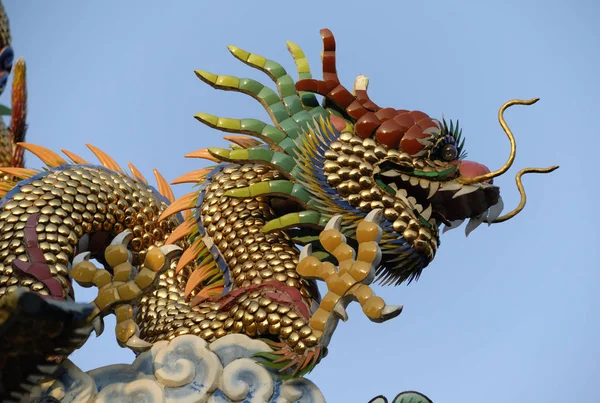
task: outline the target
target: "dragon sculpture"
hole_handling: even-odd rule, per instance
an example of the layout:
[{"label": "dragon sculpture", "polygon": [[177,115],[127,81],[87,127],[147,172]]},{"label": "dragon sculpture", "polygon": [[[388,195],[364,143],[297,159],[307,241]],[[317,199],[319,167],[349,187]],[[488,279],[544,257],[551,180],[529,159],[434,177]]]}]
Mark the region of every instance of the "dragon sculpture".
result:
[{"label": "dragon sculpture", "polygon": [[[346,318],[345,305],[357,300],[370,320],[380,322],[397,316],[403,307],[388,305],[370,289],[372,281],[396,285],[417,279],[437,254],[441,227],[456,228],[467,218],[466,233],[483,223],[499,223],[516,215],[526,203],[520,176],[528,172],[548,172],[556,168],[521,170],[516,177],[522,199],[516,210],[501,216],[503,202],[493,180],[509,169],[515,156],[515,141],[502,116],[507,107],[536,101],[509,101],[499,111],[499,120],[512,145],[510,157],[502,169],[492,172],[482,165],[464,160],[464,142],[458,123],[435,120],[423,112],[379,107],[367,96],[367,78],[359,75],[351,92],[339,82],[336,67],[336,44],[331,31],[323,29],[322,80],[313,79],[304,53],[295,43],[287,42],[300,76],[296,83],[279,63],[230,45],[229,50],[237,59],[265,73],[276,84],[277,92],[257,81],[196,71],[197,77],[214,88],[245,93],[263,104],[273,124],[254,119],[223,118],[200,112],[195,118],[210,127],[230,133],[231,149],[209,148],[192,152],[185,157],[211,159],[216,165],[188,173],[171,182],[197,184],[192,192],[175,200],[169,185],[156,170],[157,188],[152,187],[131,163],[131,176],[105,153],[89,145],[101,164],[95,165],[68,151],[62,150],[70,161],[40,146],[24,143],[25,89],[23,61],[16,62],[11,125],[2,139],[0,202],[0,391],[3,401],[22,398],[35,386],[54,377],[64,359],[83,344],[94,329],[100,334],[104,316],[115,313],[117,342],[140,353],[156,342],[192,333],[210,342],[233,332],[268,340],[274,352],[260,354],[259,360],[285,377],[307,373],[324,357],[337,321]],[[5,16],[0,33],[2,80],[10,71],[13,59]],[[98,287],[98,296],[91,304],[76,304],[72,283]],[[47,166],[40,171],[23,167],[23,149],[39,157]],[[321,299],[316,280],[323,280],[328,290]]]}]

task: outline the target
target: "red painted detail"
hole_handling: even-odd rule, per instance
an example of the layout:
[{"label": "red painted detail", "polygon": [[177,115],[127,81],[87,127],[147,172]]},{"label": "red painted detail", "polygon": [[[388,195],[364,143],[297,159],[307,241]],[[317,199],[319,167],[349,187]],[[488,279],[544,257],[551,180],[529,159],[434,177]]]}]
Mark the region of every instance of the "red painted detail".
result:
[{"label": "red painted detail", "polygon": [[[63,285],[57,279],[53,277],[45,258],[43,252],[39,247],[37,237],[36,227],[39,217],[39,213],[29,215],[23,230],[24,234],[24,240],[26,251],[29,261],[27,262],[17,259],[13,260],[12,265],[14,269],[33,277],[37,280],[42,282],[48,289],[50,293],[49,298],[61,301],[64,301],[63,290]],[[69,295],[73,296],[73,289],[69,287]]]},{"label": "red painted detail", "polygon": [[335,115],[330,115],[330,120],[335,129],[339,132],[340,132],[345,129],[346,125],[346,121],[342,118]]},{"label": "red painted detail", "polygon": [[250,293],[254,291],[265,291],[264,295],[272,300],[293,308],[308,321],[310,314],[309,308],[303,299],[298,289],[284,285],[283,283],[276,281],[263,282],[265,283],[251,285],[246,287],[233,290],[229,292],[218,300],[221,302],[220,310],[225,311],[230,310],[241,295]]}]

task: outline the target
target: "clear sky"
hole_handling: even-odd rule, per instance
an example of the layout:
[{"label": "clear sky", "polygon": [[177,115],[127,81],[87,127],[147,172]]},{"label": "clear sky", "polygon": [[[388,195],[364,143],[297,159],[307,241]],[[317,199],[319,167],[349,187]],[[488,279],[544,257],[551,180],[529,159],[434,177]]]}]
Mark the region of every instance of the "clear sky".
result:
[{"label": "clear sky", "polygon": [[[417,283],[396,288],[376,288],[388,303],[405,305],[401,316],[385,324],[370,323],[356,306],[349,307],[350,321],[339,326],[330,347],[330,354],[309,376],[332,402],[366,402],[379,393],[390,397],[403,390],[420,390],[438,403],[555,402],[600,402],[599,294],[598,221],[597,214],[600,145],[597,120],[600,103],[599,3],[592,0],[416,1],[263,2],[205,1],[41,1],[3,0],[11,20],[15,53],[26,58],[28,67],[29,107],[29,141],[57,150],[63,147],[88,158],[92,155],[83,144],[89,142],[109,153],[121,164],[131,161],[149,178],[155,166],[170,180],[207,163],[183,158],[184,153],[209,146],[224,146],[221,134],[193,120],[193,114],[201,111],[223,116],[268,118],[259,105],[244,95],[213,90],[196,79],[193,69],[270,80],[234,59],[225,48],[229,43],[281,62],[291,71],[295,69],[284,42],[291,39],[305,49],[315,76],[319,76],[320,28],[329,27],[337,37],[339,70],[343,82],[350,86],[358,73],[371,77],[370,95],[378,105],[421,110],[433,116],[460,119],[470,158],[495,169],[505,162],[510,147],[497,122],[497,109],[510,98],[542,98],[536,106],[511,108],[505,115],[517,138],[518,150],[514,169],[498,180],[508,210],[519,202],[513,176],[520,167],[561,165],[552,175],[525,177],[529,199],[525,212],[507,223],[479,228],[465,240],[464,228],[444,234],[439,254]],[[110,319],[104,335],[73,355],[74,362],[85,369],[132,360],[132,354],[116,345]],[[183,195],[189,188],[177,185],[176,194]],[[89,293],[78,293],[83,300],[92,298]],[[40,163],[30,155],[30,167]],[[0,101],[8,104],[8,93]]]}]

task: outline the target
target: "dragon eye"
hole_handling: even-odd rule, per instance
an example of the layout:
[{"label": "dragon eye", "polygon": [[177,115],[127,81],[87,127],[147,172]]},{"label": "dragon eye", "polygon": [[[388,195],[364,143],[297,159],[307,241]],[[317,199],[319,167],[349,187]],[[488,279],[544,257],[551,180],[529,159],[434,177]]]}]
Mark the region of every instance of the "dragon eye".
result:
[{"label": "dragon eye", "polygon": [[439,154],[444,161],[452,161],[456,160],[457,156],[457,150],[454,144],[445,144],[441,149]]}]

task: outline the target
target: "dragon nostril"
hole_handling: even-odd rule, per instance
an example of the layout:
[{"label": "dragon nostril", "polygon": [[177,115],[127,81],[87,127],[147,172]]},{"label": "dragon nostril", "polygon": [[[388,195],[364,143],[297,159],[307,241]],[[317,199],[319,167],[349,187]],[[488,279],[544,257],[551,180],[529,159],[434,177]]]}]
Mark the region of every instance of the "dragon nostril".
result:
[{"label": "dragon nostril", "polygon": [[[490,169],[484,165],[471,161],[461,161],[459,165],[459,171],[461,176],[467,178],[472,178],[490,173]],[[493,183],[493,179],[489,179],[491,180],[485,181],[488,183]]]}]

